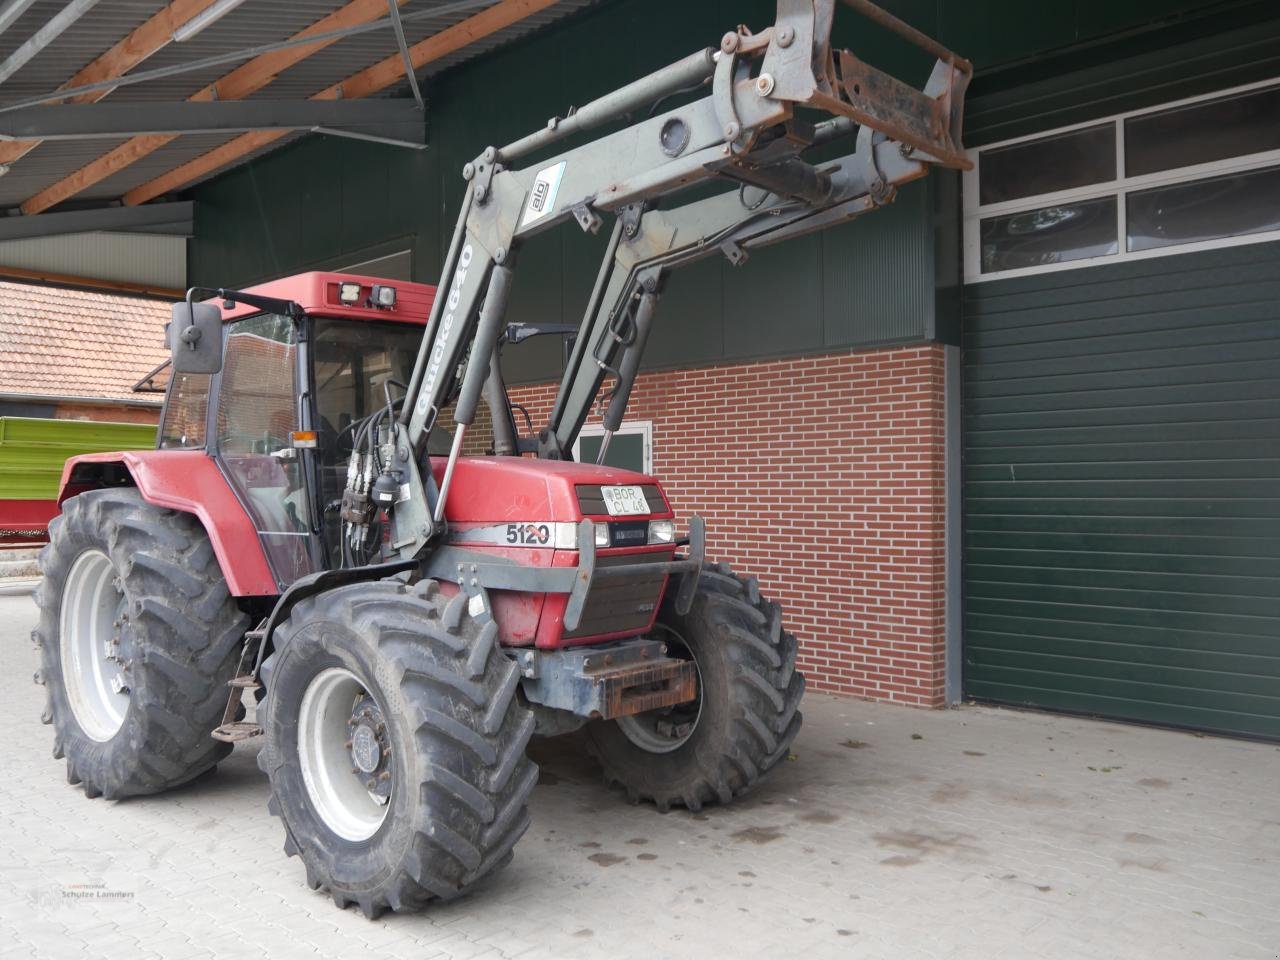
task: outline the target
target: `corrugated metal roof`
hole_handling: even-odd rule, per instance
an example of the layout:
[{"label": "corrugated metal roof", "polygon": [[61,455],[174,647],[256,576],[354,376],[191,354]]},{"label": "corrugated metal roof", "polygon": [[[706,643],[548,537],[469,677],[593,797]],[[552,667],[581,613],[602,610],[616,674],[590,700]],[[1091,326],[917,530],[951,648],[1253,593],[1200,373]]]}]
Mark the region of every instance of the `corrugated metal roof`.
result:
[{"label": "corrugated metal roof", "polygon": [[[0,105],[51,92],[166,5],[164,0],[103,0],[0,86]],[[134,72],[172,66],[287,38],[344,5],[344,0],[249,0],[187,42],[167,45],[145,60]],[[385,29],[341,40],[284,71],[254,96],[268,98],[305,98],[397,52],[393,30]],[[0,208],[12,208],[106,153],[123,140],[47,141],[14,163],[8,174],[0,177]],[[222,134],[184,136],[76,195],[75,201],[109,201],[233,138]],[[563,0],[548,8],[423,68],[418,75],[431,75],[509,43],[595,3],[599,0]],[[115,89],[110,98],[116,102],[180,101],[237,68],[238,62]],[[67,0],[40,0],[0,37],[0,60],[7,56],[64,7]],[[406,38],[411,45],[481,11],[476,8],[405,23]],[[404,15],[451,5],[452,0],[410,0],[400,8]],[[267,149],[275,149],[301,135],[292,133]]]}]

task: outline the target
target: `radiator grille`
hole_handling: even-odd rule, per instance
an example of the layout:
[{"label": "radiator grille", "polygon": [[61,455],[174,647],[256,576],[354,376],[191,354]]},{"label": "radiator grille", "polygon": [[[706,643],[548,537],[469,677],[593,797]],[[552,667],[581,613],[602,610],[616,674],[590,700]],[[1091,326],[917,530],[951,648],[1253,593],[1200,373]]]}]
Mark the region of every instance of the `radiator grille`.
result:
[{"label": "radiator grille", "polygon": [[[661,595],[665,574],[656,573],[652,575],[598,579],[592,584],[578,628],[563,635],[568,639],[627,630],[642,631],[648,626]],[[670,559],[665,552],[651,554],[625,555],[597,558],[597,567],[604,567],[628,564],[661,564]]]}]

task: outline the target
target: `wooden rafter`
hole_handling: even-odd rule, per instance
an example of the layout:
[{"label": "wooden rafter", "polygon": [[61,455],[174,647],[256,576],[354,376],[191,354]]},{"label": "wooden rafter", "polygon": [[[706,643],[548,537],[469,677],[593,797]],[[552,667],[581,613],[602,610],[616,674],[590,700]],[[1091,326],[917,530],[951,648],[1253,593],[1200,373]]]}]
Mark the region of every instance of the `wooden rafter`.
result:
[{"label": "wooden rafter", "polygon": [[[415,70],[554,5],[559,0],[503,0],[497,4],[411,46],[410,57]],[[140,204],[178,189],[284,137],[286,131],[258,131],[244,134],[126,193],[123,199],[126,204]],[[396,84],[406,76],[404,61],[397,53],[313,95],[311,99],[359,98],[369,96]]]},{"label": "wooden rafter", "polygon": [[[174,0],[69,79],[61,88],[74,87],[119,78],[169,43],[174,30],[213,4],[217,0]],[[40,144],[39,140],[0,142],[0,164],[12,163],[24,156]],[[102,99],[112,92],[109,88],[70,98],[69,103],[91,103]]]},{"label": "wooden rafter", "polygon": [[[173,135],[150,135],[134,137],[78,170],[37,193],[21,205],[22,213],[29,215],[38,214],[117,173],[177,138]],[[336,38],[262,54],[254,58],[187,98],[191,101],[227,100],[244,98],[268,85],[283,71],[334,43]],[[299,39],[373,21],[387,14],[387,0],[352,0],[344,6],[295,34],[289,39]]]}]

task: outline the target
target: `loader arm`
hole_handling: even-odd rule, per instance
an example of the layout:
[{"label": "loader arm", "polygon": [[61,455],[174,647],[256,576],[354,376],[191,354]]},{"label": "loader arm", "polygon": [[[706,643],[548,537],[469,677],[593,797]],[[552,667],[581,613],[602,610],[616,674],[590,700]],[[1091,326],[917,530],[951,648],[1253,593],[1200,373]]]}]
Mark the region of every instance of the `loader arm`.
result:
[{"label": "loader arm", "polygon": [[[564,458],[606,374],[617,380],[605,426],[617,429],[642,354],[665,272],[720,251],[739,263],[751,247],[776,242],[850,219],[891,199],[897,185],[924,175],[930,165],[967,168],[960,137],[963,97],[971,72],[969,63],[865,0],[842,1],[938,57],[924,90],[918,90],[829,45],[836,0],[778,0],[777,21],[761,32],[731,31],[720,42],[614,91],[502,148],[489,147],[462,171],[468,185],[415,368],[384,456],[353,471],[347,492],[366,503],[381,470],[384,490],[398,489],[392,511],[392,547],[406,558],[418,556],[443,528],[449,485],[482,392],[494,406],[501,396],[494,362],[520,250],[534,236],[570,220],[595,233],[608,213],[619,217],[549,423],[537,450],[542,457]],[[455,400],[453,445],[438,488],[424,464],[427,440],[443,408]],[[731,191],[663,212],[661,200],[712,179],[734,183]],[[563,141],[648,110],[651,115],[530,165],[517,166]],[[814,163],[807,151],[842,136],[856,138],[856,151],[835,161]],[[664,101],[705,87],[707,95],[659,112]]]},{"label": "loader arm", "polygon": [[724,255],[734,266],[744,264],[752,250],[843,223],[893,201],[899,186],[927,175],[927,164],[904,154],[897,142],[843,121],[834,121],[818,133],[820,142],[858,132],[856,152],[820,165],[833,186],[826,202],[811,205],[783,195],[741,188],[669,210],[644,210],[638,205],[624,211],[613,234],[596,288],[601,294],[590,303],[577,336],[547,427],[539,435],[539,451],[543,456],[562,457],[571,449],[605,378],[614,377],[603,420],[605,435],[600,454],[602,460],[611,436],[620,426],[652,325],[652,316],[666,276],[673,270],[716,255]]}]

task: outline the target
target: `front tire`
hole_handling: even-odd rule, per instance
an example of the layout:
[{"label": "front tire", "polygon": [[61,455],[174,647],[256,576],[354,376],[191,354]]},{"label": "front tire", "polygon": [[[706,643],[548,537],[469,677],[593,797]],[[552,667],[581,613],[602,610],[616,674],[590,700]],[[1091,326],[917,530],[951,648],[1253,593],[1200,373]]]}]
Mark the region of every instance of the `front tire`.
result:
[{"label": "front tire", "polygon": [[689,613],[681,617],[673,606],[679,583],[674,581],[668,588],[652,635],[667,642],[669,655],[693,658],[698,670],[699,698],[690,704],[611,721],[595,721],[587,726],[588,746],[601,762],[606,782],[622,786],[632,801],[652,801],[662,812],[677,804],[695,812],[710,802],[727,803],[743,794],[786,757],[803,721],[798,708],[804,689],[804,677],[795,670],[797,646],[794,636],[783,630],[779,605],[761,598],[755,579],[736,577],[726,563],[703,568]]},{"label": "front tire", "polygon": [[302,857],[310,887],[327,889],[340,909],[354,902],[371,919],[385,910],[415,911],[434,899],[453,899],[505,864],[529,823],[527,800],[537,778],[537,768],[525,755],[535,718],[516,698],[521,673],[497,644],[497,626],[486,611],[472,618],[463,593],[447,599],[429,579],[411,588],[393,580],[349,585],[301,601],[274,634],[276,650],[266,665],[265,742],[258,762],[271,781],[270,811],[284,821],[286,854]]},{"label": "front tire", "polygon": [[50,526],[50,541],[39,556],[43,579],[36,596],[41,618],[32,637],[40,651],[41,667],[35,679],[46,686],[47,700],[42,720],[55,726],[54,758],[66,757],[68,782],[81,785],[87,797],[115,798],[156,793],[191,780],[213,767],[232,747],[209,738],[222,716],[248,618],[230,596],[207,534],[194,516],[148,505],[134,488],[92,490],[67,500]]}]

